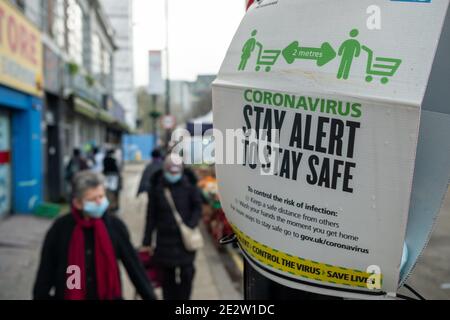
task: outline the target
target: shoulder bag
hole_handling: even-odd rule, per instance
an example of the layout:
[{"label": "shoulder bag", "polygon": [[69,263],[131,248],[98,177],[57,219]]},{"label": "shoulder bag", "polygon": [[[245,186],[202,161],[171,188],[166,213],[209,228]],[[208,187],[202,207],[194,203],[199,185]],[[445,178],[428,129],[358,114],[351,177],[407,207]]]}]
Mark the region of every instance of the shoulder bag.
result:
[{"label": "shoulder bag", "polygon": [[177,224],[181,232],[182,240],[187,251],[193,252],[198,250],[202,248],[204,244],[204,241],[201,233],[199,227],[191,228],[184,223],[181,216],[176,208],[172,195],[169,189],[165,188],[164,190],[165,196],[174,215]]}]

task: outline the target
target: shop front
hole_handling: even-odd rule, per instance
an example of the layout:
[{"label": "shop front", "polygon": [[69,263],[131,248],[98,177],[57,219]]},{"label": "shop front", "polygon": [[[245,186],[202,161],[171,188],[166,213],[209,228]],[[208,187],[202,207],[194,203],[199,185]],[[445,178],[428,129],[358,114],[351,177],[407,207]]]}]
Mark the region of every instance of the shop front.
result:
[{"label": "shop front", "polygon": [[63,123],[65,107],[62,101],[62,61],[56,52],[47,45],[43,45],[44,71],[44,89],[45,93],[44,97],[43,120],[43,137],[45,142],[43,145],[43,165],[45,181],[44,195],[47,201],[58,202],[62,200],[64,196],[64,190],[63,133],[64,127]]},{"label": "shop front", "polygon": [[0,111],[0,216],[3,216],[8,213],[11,209],[11,173],[10,156],[11,152],[10,137],[10,118],[9,113],[4,111]]},{"label": "shop front", "polygon": [[4,216],[10,213],[30,213],[41,200],[42,195],[42,170],[41,137],[42,53],[40,33],[18,10],[5,0],[0,0],[0,124],[0,216]]}]

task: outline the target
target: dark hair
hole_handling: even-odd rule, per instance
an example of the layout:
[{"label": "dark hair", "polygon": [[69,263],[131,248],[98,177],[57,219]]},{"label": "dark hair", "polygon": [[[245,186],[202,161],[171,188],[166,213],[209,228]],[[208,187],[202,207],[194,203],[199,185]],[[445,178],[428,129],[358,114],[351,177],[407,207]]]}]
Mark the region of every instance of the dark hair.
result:
[{"label": "dark hair", "polygon": [[77,157],[81,155],[81,152],[79,148],[74,148],[73,151],[73,155]]},{"label": "dark hair", "polygon": [[160,149],[154,149],[151,154],[151,156],[153,159],[158,158],[162,158],[162,153]]}]

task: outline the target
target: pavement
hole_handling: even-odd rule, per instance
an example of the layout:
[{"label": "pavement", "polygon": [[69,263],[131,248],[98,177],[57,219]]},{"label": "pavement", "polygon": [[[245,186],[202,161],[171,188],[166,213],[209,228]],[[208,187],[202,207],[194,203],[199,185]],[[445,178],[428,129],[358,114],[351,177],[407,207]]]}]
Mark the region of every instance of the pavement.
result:
[{"label": "pavement", "polygon": [[6,219],[0,222],[0,300],[28,300],[32,298],[32,291],[40,256],[41,246],[46,233],[53,221],[44,219],[17,215]]},{"label": "pavement", "polygon": [[[54,221],[28,216],[15,215],[0,221],[0,300],[27,300],[31,298],[32,289],[39,261],[41,245],[46,232]],[[416,267],[408,281],[410,285],[428,299],[450,299],[450,191],[446,197],[443,208],[436,224],[436,228],[428,245],[419,260]],[[236,288],[236,279],[231,279],[230,274],[225,266],[229,264],[239,264],[239,258],[218,252],[208,234],[203,230],[206,241],[205,247],[198,252],[196,263],[197,273],[195,279],[192,299],[197,300],[216,300],[220,299],[237,300],[242,299],[242,287]],[[144,166],[135,164],[127,166],[124,175],[124,190],[122,194],[122,211],[119,215],[126,223],[130,231],[132,241],[137,248],[140,244],[144,227],[146,203],[146,195],[136,198],[137,184]],[[134,290],[123,269],[124,297],[128,299],[134,299]],[[409,293],[402,288],[401,293]]]}]

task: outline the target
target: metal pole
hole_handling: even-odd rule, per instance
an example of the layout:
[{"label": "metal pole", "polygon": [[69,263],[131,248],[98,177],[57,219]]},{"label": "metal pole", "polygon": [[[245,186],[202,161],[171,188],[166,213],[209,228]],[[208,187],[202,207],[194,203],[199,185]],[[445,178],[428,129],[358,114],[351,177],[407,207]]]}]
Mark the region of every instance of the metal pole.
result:
[{"label": "metal pole", "polygon": [[[153,115],[151,116],[152,120],[152,133],[156,140],[157,134],[157,118]],[[152,111],[154,114],[157,110],[157,95],[152,95]]]},{"label": "metal pole", "polygon": [[[171,114],[170,105],[170,85],[169,74],[170,70],[169,59],[169,0],[165,1],[166,33],[166,90],[165,113],[167,116]],[[170,139],[170,132],[171,131],[167,130],[166,135],[166,146],[168,146]]]},{"label": "metal pole", "polygon": [[267,278],[259,273],[245,260],[244,263],[244,299],[249,301],[258,300],[278,300],[280,301],[285,300],[342,300],[342,298],[327,296],[294,289],[281,285]]}]

